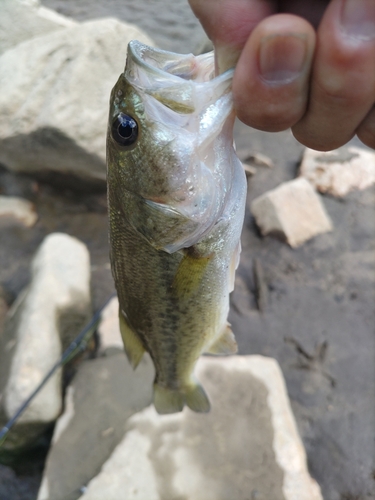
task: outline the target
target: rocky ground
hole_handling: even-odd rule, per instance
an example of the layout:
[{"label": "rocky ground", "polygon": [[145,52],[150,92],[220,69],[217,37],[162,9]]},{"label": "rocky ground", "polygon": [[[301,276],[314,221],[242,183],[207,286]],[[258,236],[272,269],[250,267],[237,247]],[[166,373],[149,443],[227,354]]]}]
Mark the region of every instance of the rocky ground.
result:
[{"label": "rocky ground", "polygon": [[[332,223],[333,231],[316,236],[295,249],[271,235],[263,237],[249,209],[253,200],[283,183],[295,179],[304,150],[293,138],[289,131],[276,134],[261,133],[236,123],[235,135],[239,157],[246,162],[253,153],[262,153],[272,160],[274,167],[256,166],[255,175],[248,178],[248,202],[242,241],[241,260],[231,301],[230,321],[238,341],[240,354],[259,354],[276,358],[281,366],[295,418],[307,453],[309,470],[321,487],[324,500],[371,500],[375,494],[374,434],[375,422],[374,396],[375,392],[374,334],[375,316],[375,185],[340,196],[318,195]],[[21,197],[33,202],[38,219],[34,226],[25,228],[23,224],[6,224],[0,228],[0,325],[7,309],[31,279],[30,262],[45,236],[53,232],[63,232],[85,243],[90,253],[93,308],[97,310],[114,290],[108,259],[106,197],[103,187],[80,184],[78,189],[51,184],[34,177],[10,172],[4,163],[0,170],[0,195]],[[202,32],[183,1],[134,2],[122,0],[100,1],[45,0],[43,4],[79,21],[110,16],[139,25],[162,48],[183,52],[194,50],[203,41]],[[51,431],[47,429],[37,447],[15,463],[0,465],[0,500],[36,499]],[[142,403],[142,409],[150,396],[146,394]],[[124,58],[126,50],[117,57]]]}]

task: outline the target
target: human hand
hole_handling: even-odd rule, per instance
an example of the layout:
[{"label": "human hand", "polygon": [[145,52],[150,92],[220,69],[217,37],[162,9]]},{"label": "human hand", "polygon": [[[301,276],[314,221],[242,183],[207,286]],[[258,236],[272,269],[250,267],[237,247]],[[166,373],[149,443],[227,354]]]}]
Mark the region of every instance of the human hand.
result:
[{"label": "human hand", "polygon": [[238,118],[248,125],[261,130],[272,132],[284,130],[290,127],[296,139],[306,146],[322,151],[331,150],[346,144],[355,134],[367,145],[375,149],[375,0],[312,0],[308,2],[297,0],[189,0],[190,5],[215,47],[217,68],[219,72],[236,66],[233,82],[234,104]]}]

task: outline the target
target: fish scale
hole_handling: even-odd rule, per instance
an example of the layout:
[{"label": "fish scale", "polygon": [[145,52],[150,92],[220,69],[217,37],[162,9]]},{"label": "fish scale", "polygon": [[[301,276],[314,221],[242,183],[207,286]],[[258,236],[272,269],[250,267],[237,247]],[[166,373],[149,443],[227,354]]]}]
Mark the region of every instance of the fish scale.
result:
[{"label": "fish scale", "polygon": [[234,116],[231,100],[231,72],[209,79],[214,67],[213,55],[186,56],[154,49],[135,41],[129,43],[126,69],[112,90],[107,143],[107,166],[110,251],[111,267],[120,303],[119,320],[125,350],[131,364],[136,367],[145,351],[149,352],[155,366],[154,403],[158,413],[171,413],[182,410],[185,404],[196,412],[207,412],[210,407],[209,399],[194,375],[194,365],[202,353],[233,354],[237,346],[227,321],[229,306],[229,294],[234,284],[234,271],[238,264],[241,232],[243,222],[246,196],[246,178],[241,164],[234,152],[232,134]]}]

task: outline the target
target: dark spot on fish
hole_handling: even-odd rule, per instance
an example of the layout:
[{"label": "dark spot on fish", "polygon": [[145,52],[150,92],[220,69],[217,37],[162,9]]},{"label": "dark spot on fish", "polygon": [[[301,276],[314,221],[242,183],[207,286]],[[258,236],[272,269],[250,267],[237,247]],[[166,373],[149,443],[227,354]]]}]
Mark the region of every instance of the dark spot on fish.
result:
[{"label": "dark spot on fish", "polygon": [[117,143],[123,147],[128,148],[131,146],[134,147],[138,137],[138,125],[135,119],[128,115],[124,113],[119,113],[112,123],[111,133],[113,138]]}]

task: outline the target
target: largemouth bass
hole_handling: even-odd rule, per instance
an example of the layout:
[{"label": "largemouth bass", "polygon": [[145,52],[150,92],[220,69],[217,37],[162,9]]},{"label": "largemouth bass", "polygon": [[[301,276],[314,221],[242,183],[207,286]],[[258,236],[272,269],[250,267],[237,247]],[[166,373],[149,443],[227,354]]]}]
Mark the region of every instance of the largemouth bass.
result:
[{"label": "largemouth bass", "polygon": [[146,350],[155,364],[154,405],[160,414],[182,411],[184,405],[197,412],[209,412],[210,405],[207,395],[193,374],[195,364],[202,353],[231,354],[237,352],[237,345],[227,320],[229,309],[229,293],[233,290],[235,270],[239,262],[240,238],[245,209],[246,181],[242,165],[234,152],[232,133],[234,118],[231,90],[232,70],[214,78],[214,58],[212,53],[199,56],[176,54],[148,47],[136,41],[129,43],[125,72],[121,74],[111,94],[107,147],[107,163],[111,266],[120,304],[119,321],[126,354],[135,369]]}]

